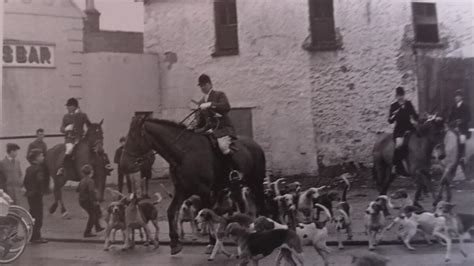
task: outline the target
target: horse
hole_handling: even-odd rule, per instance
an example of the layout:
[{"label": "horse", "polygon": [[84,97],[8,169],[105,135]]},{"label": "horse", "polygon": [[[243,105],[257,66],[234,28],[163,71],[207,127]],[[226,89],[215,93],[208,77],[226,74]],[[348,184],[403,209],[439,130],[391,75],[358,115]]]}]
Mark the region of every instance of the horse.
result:
[{"label": "horse", "polygon": [[442,174],[440,181],[440,188],[437,196],[433,205],[435,206],[439,201],[443,200],[443,192],[447,193],[446,194],[446,201],[451,202],[452,198],[451,188],[451,184],[456,174],[457,169],[460,165],[462,171],[466,177],[466,179],[471,179],[473,174],[472,169],[473,163],[472,159],[474,156],[474,151],[470,145],[468,145],[472,143],[466,142],[466,152],[465,156],[466,160],[465,162],[461,162],[461,155],[459,149],[459,132],[456,126],[450,125],[448,123],[446,134],[444,138],[444,144],[446,153],[446,157],[440,163],[443,169]]},{"label": "horse", "polygon": [[[440,157],[445,156],[443,139],[445,133],[443,120],[439,117],[435,116],[431,116],[427,119],[421,120],[415,131],[409,133],[407,145],[408,155],[405,160],[408,165],[408,172],[417,184],[417,189],[415,195],[414,202],[417,204],[423,190],[427,189],[432,195],[434,201],[435,195],[430,176],[431,164],[433,150],[439,151]],[[392,182],[393,182],[396,176],[392,172],[393,162],[393,156],[395,145],[392,134],[384,134],[375,144],[372,152],[373,160],[373,177],[377,186],[380,195],[386,195]]]},{"label": "horse", "polygon": [[[58,144],[46,151],[45,162],[49,173],[53,180],[54,188],[53,186],[54,201],[48,210],[52,214],[55,212],[59,203],[62,217],[64,218],[68,218],[68,213],[63,202],[61,190],[68,180],[76,181],[80,181],[81,177],[80,170],[84,165],[88,164],[93,165],[91,160],[94,155],[94,146],[101,145],[103,142],[103,138],[102,121],[99,123],[92,123],[88,127],[86,134],[75,146],[73,156],[75,160],[66,162],[69,166],[64,168],[62,175],[58,175],[58,170],[63,167],[63,163],[65,155],[65,144]],[[97,175],[101,172],[94,168],[94,179],[98,180],[105,177]]]},{"label": "horse", "polygon": [[[171,251],[172,255],[179,253],[182,249],[177,230],[177,213],[184,200],[195,194],[201,197],[204,208],[211,208],[213,204],[212,193],[229,185],[230,181],[227,173],[229,169],[222,162],[222,155],[216,151],[217,148],[213,145],[208,136],[189,130],[184,125],[166,120],[154,119],[134,116],[132,120],[122,155],[120,165],[125,173],[132,175],[140,175],[140,162],[150,150],[154,150],[170,164],[170,174],[174,187],[174,194],[171,202],[167,210]],[[256,203],[259,214],[265,214],[264,194],[265,162],[265,154],[259,145],[251,139],[240,136],[235,142],[235,152],[233,156],[237,162],[243,175],[242,182],[254,192],[256,197]]]}]

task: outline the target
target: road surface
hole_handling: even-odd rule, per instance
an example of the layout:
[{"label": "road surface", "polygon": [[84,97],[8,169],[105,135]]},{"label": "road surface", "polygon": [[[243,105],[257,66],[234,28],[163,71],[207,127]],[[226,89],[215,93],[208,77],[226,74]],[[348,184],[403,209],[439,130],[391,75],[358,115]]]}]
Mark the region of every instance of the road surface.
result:
[{"label": "road surface", "polygon": [[[186,246],[181,254],[174,256],[169,256],[169,246],[162,246],[157,250],[141,246],[137,246],[134,250],[124,252],[115,247],[109,253],[102,250],[103,246],[98,244],[82,243],[67,243],[52,242],[42,245],[29,245],[21,258],[12,265],[33,265],[37,266],[44,265],[65,265],[69,266],[82,265],[156,265],[164,266],[173,265],[179,266],[204,265],[218,266],[237,265],[237,259],[229,259],[219,253],[215,261],[207,262],[207,255],[202,254],[205,247],[195,246]],[[390,259],[389,265],[413,266],[462,265],[470,266],[474,265],[474,244],[466,244],[466,252],[472,255],[466,259],[461,256],[458,246],[454,245],[451,263],[444,263],[444,247],[437,245],[416,245],[417,251],[412,252],[408,251],[401,245],[380,246],[376,251]],[[343,251],[339,251],[334,249],[330,258],[331,265],[338,266],[350,265],[351,253],[366,252],[368,247],[362,246],[352,246]],[[305,247],[305,265],[323,265],[320,258],[311,247]],[[268,266],[275,264],[275,254],[261,260],[261,265]],[[231,251],[235,252],[235,247],[228,247]]]}]

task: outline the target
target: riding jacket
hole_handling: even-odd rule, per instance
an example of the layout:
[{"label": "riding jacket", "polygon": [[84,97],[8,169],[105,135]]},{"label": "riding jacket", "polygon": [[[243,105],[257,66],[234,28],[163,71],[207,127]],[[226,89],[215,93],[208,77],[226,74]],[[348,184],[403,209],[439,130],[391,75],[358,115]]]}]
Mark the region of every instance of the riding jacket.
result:
[{"label": "riding jacket", "polygon": [[211,102],[211,108],[201,111],[197,117],[197,128],[201,128],[206,126],[206,123],[212,123],[211,128],[217,127],[213,133],[216,138],[220,138],[226,136],[235,136],[235,131],[231,121],[228,115],[229,110],[230,111],[231,107],[227,98],[224,92],[212,90],[209,94],[206,102],[204,97],[198,102],[201,104],[207,102]]},{"label": "riding jacket", "polygon": [[470,108],[464,101],[459,104],[455,104],[452,108],[448,120],[449,118],[449,123],[455,122],[458,121],[457,125],[461,134],[468,135],[469,131],[469,123],[471,119]]},{"label": "riding jacket", "polygon": [[[60,129],[61,132],[66,134],[66,142],[70,141],[73,142],[74,140],[81,139],[84,135],[85,131],[84,130],[84,125],[88,126],[92,123],[89,120],[88,116],[84,113],[77,109],[76,111],[72,113],[68,113],[64,115]],[[66,133],[66,127],[69,125],[73,125],[73,127],[72,131],[67,131]]]},{"label": "riding jacket", "polygon": [[411,102],[407,100],[402,104],[397,101],[391,104],[390,109],[388,122],[391,124],[395,123],[394,132],[393,131],[394,138],[399,138],[404,136],[406,132],[414,130],[414,127],[411,121],[411,119],[418,121],[418,115],[415,110]]}]

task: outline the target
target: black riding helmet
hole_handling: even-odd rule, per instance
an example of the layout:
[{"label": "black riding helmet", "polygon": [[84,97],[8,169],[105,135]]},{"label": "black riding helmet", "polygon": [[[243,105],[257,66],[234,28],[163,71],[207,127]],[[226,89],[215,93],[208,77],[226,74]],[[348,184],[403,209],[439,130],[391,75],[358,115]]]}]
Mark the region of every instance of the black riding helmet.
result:
[{"label": "black riding helmet", "polygon": [[79,105],[78,100],[74,98],[69,98],[67,101],[66,106],[71,106],[78,107]]},{"label": "black riding helmet", "polygon": [[403,87],[397,87],[396,90],[396,94],[397,96],[401,96],[405,95],[405,91]]}]

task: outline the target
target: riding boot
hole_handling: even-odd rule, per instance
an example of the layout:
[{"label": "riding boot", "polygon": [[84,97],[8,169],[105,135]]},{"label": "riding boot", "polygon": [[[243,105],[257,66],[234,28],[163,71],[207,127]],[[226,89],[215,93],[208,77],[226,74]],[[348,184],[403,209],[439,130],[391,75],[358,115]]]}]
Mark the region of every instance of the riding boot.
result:
[{"label": "riding boot", "polygon": [[393,164],[395,168],[395,173],[398,175],[405,176],[409,176],[403,164],[403,152],[402,148],[396,148],[394,152],[393,163]]},{"label": "riding boot", "polygon": [[463,164],[465,163],[465,158],[466,148],[466,144],[459,144],[459,153],[460,163]]}]

